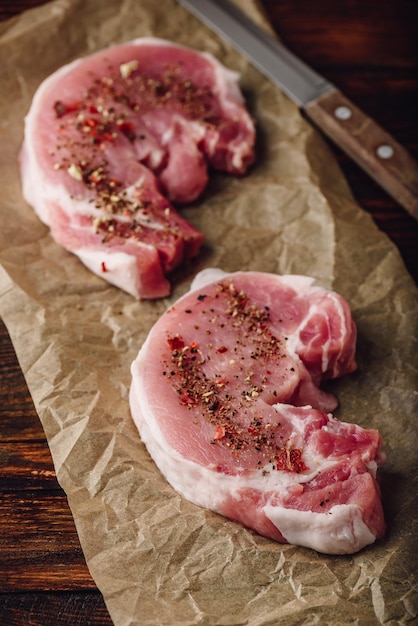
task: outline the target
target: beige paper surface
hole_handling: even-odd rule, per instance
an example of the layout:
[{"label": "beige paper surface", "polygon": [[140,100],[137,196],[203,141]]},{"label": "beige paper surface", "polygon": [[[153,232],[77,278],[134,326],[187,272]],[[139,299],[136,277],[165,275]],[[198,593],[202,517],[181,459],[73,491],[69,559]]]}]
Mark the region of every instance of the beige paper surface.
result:
[{"label": "beige paper surface", "polygon": [[[417,367],[418,301],[416,289],[395,248],[352,199],[342,175],[319,135],[303,120],[295,106],[234,51],[206,29],[172,0],[105,0],[59,0],[0,26],[1,93],[0,312],[7,326],[50,446],[59,482],[67,493],[87,562],[116,625],[195,625],[412,624],[418,613],[417,577]],[[330,385],[341,401],[336,416],[381,431],[388,460],[382,471],[382,490],[389,531],[385,539],[354,556],[328,557],[303,548],[275,544],[219,516],[186,503],[165,483],[144,449],[129,415],[130,365],[151,326],[170,303],[187,289],[194,271],[210,266],[232,271],[240,269],[309,274],[349,299],[359,331],[357,373]],[[48,231],[22,199],[17,159],[23,135],[23,118],[40,81],[63,63],[114,43],[149,35],[163,37],[213,53],[226,65],[241,72],[244,93],[258,127],[257,163],[243,180],[216,173],[202,199],[182,213],[206,234],[206,245],[193,271],[178,274],[170,299],[140,303],[89,273],[76,258],[53,243]],[[262,19],[252,0],[242,0],[238,3],[257,19]]]}]

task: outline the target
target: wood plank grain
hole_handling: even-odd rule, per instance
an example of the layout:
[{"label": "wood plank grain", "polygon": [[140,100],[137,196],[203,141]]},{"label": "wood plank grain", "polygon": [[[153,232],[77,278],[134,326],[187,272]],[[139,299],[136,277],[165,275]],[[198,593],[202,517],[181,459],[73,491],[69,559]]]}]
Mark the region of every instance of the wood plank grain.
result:
[{"label": "wood plank grain", "polygon": [[410,0],[347,0],[338,3],[333,0],[319,0],[315,2],[308,0],[298,0],[298,2],[271,0],[260,0],[270,20],[285,44],[298,49],[300,55],[316,65],[327,66],[334,65],[342,68],[349,66],[369,67],[374,66],[379,69],[384,65],[395,67],[415,66],[417,51],[416,24],[418,23],[418,3]]},{"label": "wood plank grain", "polygon": [[24,442],[14,441],[5,443],[0,441],[0,489],[4,492],[8,491],[27,490],[41,490],[45,489],[52,490],[61,490],[57,481],[49,448],[46,441],[36,441]]},{"label": "wood plank grain", "polygon": [[111,626],[112,622],[105,606],[102,595],[97,591],[80,592],[42,593],[5,593],[0,591],[0,624],[11,626],[60,626],[64,624],[71,624],[71,626]]},{"label": "wood plank grain", "polygon": [[19,440],[46,441],[43,429],[29,393],[12,344],[4,323],[0,317],[0,439],[1,443]]},{"label": "wood plank grain", "polygon": [[90,575],[80,546],[73,519],[65,494],[56,492],[28,490],[24,492],[17,491],[2,492],[0,499],[0,588],[2,592],[21,590],[48,590],[95,589],[95,585]]}]

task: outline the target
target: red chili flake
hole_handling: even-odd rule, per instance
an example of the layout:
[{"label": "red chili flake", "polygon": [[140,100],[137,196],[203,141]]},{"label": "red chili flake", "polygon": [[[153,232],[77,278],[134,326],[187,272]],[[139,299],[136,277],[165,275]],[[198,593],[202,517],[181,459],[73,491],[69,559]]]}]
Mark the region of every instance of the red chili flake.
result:
[{"label": "red chili flake", "polygon": [[226,432],[225,427],[223,426],[217,426],[216,429],[214,437],[214,440],[217,441],[222,439],[225,438]]},{"label": "red chili flake", "polygon": [[93,173],[91,174],[90,174],[88,178],[91,183],[96,184],[100,182],[101,182],[102,179],[100,175],[97,175]]},{"label": "red chili flake", "polygon": [[194,341],[195,342],[190,343],[190,347],[193,351],[194,350],[198,348],[198,343]]},{"label": "red chili flake", "polygon": [[57,118],[60,118],[67,114],[71,112],[77,111],[80,107],[80,103],[78,102],[74,103],[70,105],[68,104],[64,104],[62,101],[58,100],[56,102],[55,100],[53,107],[55,111]]},{"label": "red chili flake", "polygon": [[166,339],[169,346],[172,351],[181,349],[185,346],[185,342],[184,341],[181,337],[177,336],[174,337]]},{"label": "red chili flake", "polygon": [[218,348],[215,350],[219,353],[224,353],[229,349],[225,346],[222,346]]},{"label": "red chili flake", "polygon": [[112,133],[108,132],[100,132],[99,134],[98,132],[96,138],[101,140],[101,142],[108,141],[108,142],[112,142],[114,141],[114,137]]},{"label": "red chili flake", "polygon": [[135,127],[133,123],[125,120],[119,120],[121,121],[117,121],[117,126],[120,131],[132,142],[136,139]]},{"label": "red chili flake", "polygon": [[182,393],[180,397],[180,402],[184,405],[186,405],[191,406],[196,404],[196,400],[192,397],[187,394],[188,393]]},{"label": "red chili flake", "polygon": [[231,467],[225,464],[219,464],[218,466],[217,464],[216,470],[218,473],[222,473],[228,475],[234,475],[235,473]]},{"label": "red chili flake", "polygon": [[276,458],[276,466],[277,470],[281,470],[290,472],[299,473],[308,469],[306,465],[302,460],[302,451],[299,449],[291,449],[284,447],[280,449]]},{"label": "red chili flake", "polygon": [[89,119],[84,120],[83,124],[88,127],[90,128],[94,128],[98,125],[98,121],[96,119],[92,118],[87,118]]},{"label": "red chili flake", "polygon": [[244,293],[242,292],[238,294],[237,299],[238,306],[243,307],[248,303],[249,299],[249,297]]},{"label": "red chili flake", "polygon": [[106,263],[102,261],[101,264],[101,269],[103,273],[108,272],[108,270],[105,264]]}]

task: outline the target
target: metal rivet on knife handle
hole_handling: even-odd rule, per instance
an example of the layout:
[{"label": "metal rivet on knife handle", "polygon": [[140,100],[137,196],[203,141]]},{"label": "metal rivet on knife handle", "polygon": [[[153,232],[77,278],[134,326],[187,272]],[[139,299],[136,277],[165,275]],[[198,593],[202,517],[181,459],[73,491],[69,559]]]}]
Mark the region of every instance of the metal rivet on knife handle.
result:
[{"label": "metal rivet on knife handle", "polygon": [[394,150],[391,145],[384,144],[379,146],[378,147],[376,151],[379,158],[383,159],[387,159],[391,158],[394,154]]},{"label": "metal rivet on knife handle", "polygon": [[[408,210],[418,220],[418,165],[411,155],[374,121],[355,106],[338,90],[333,91],[306,105],[303,109],[308,117],[355,161],[398,202]],[[352,115],[338,115],[337,111],[348,109]]]},{"label": "metal rivet on knife handle", "polygon": [[351,118],[352,114],[352,113],[351,109],[345,106],[340,106],[336,108],[334,113],[336,118],[342,120],[346,120]]}]

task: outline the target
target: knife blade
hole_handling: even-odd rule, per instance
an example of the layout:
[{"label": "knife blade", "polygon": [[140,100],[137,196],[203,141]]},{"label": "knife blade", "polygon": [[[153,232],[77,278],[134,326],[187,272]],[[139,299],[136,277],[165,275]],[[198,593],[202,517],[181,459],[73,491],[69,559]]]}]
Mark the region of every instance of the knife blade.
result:
[{"label": "knife blade", "polygon": [[236,49],[298,105],[308,119],[351,158],[374,180],[416,219],[418,219],[418,164],[403,146],[378,124],[355,105],[336,87],[315,71],[249,18],[229,0],[177,0],[183,6]]}]

